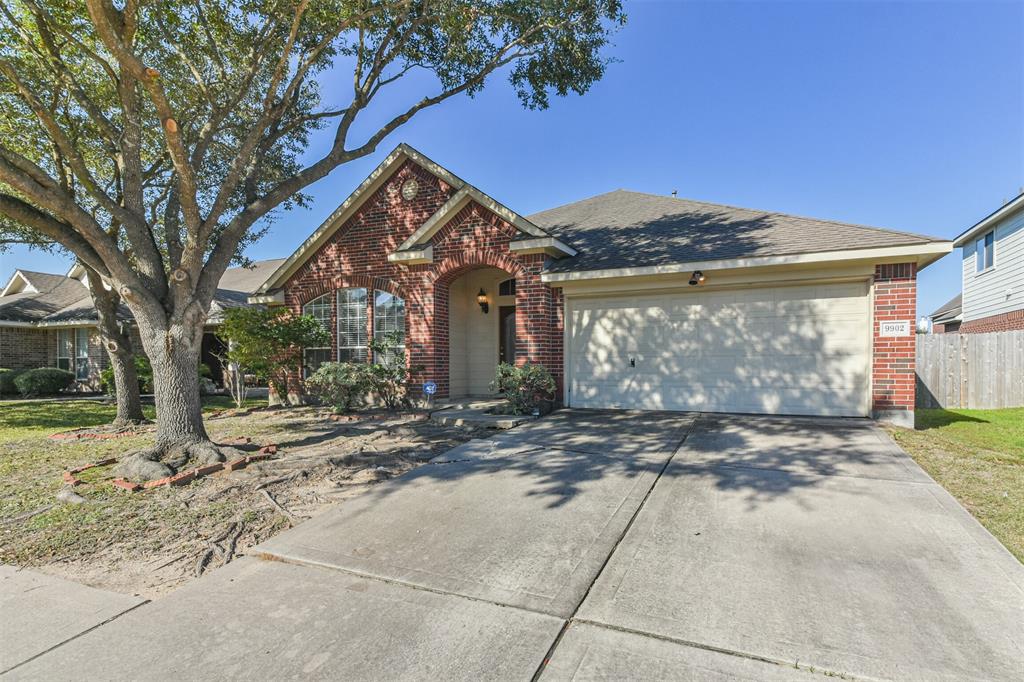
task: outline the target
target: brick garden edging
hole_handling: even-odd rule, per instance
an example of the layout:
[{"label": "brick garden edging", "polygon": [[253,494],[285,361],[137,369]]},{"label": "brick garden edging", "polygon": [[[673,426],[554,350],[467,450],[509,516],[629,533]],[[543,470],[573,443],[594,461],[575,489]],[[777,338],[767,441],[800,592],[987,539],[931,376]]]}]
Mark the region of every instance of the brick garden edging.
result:
[{"label": "brick garden edging", "polygon": [[[268,459],[278,451],[277,444],[269,444],[260,448],[256,454],[248,455],[226,462],[197,467],[164,478],[152,480],[141,484],[115,477],[111,482],[114,487],[133,492],[140,490],[146,490],[163,486],[183,485],[199,478],[221,471],[229,472],[243,469],[251,463]],[[118,458],[109,458],[63,471],[62,476],[64,482],[73,487],[80,485],[85,482],[74,475],[89,469],[117,463]],[[252,441],[247,436],[229,440],[231,444],[247,444]]]}]

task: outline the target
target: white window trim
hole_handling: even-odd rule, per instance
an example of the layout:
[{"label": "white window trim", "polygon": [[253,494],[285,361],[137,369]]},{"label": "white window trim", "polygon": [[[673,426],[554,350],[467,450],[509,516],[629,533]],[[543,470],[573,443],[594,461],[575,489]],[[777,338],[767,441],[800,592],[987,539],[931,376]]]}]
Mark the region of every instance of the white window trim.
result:
[{"label": "white window trim", "polygon": [[[996,245],[997,241],[994,228],[982,234],[974,241],[975,261],[974,276],[979,277],[996,270]],[[984,241],[990,233],[992,236],[992,263],[979,271],[978,267],[984,248]],[[978,249],[980,243],[982,248]]]},{"label": "white window trim", "polygon": [[[71,328],[67,329],[57,329],[57,338],[56,367],[61,369],[60,360],[67,360],[67,371],[73,371],[74,345],[74,339],[71,335]],[[62,343],[62,338],[65,334],[67,338],[67,355],[62,355],[65,344]]]}]

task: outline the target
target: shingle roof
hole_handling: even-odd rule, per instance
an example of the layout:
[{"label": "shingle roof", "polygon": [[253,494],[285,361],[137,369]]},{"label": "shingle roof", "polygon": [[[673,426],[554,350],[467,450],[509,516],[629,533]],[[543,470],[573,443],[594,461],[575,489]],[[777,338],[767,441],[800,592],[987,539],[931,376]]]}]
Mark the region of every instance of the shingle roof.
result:
[{"label": "shingle roof", "polygon": [[286,259],[280,258],[253,262],[251,267],[239,267],[227,269],[219,281],[210,312],[210,321],[215,322],[220,320],[226,309],[249,305],[247,299],[269,278]]},{"label": "shingle roof", "polygon": [[[49,280],[49,289],[31,293],[27,292],[0,297],[0,320],[20,322],[41,322],[51,315],[79,301],[89,301],[88,289],[78,280],[57,275],[46,275],[51,278],[59,278],[61,281]],[[32,283],[37,287],[38,276]],[[31,273],[35,275],[48,273]]]},{"label": "shingle roof", "polygon": [[701,261],[796,254],[891,246],[924,244],[939,241],[922,235],[817,219],[622,190],[611,192],[528,216],[529,220],[579,251],[578,255],[553,262],[547,269],[551,272],[563,272],[650,266]]},{"label": "shingle roof", "polygon": [[[13,322],[40,323],[73,322],[96,323],[97,316],[87,287],[79,280],[61,275],[21,271],[39,292],[21,293],[0,297],[0,320]],[[254,262],[251,267],[237,267],[226,270],[220,281],[211,306],[210,321],[217,322],[225,309],[247,305],[247,298],[285,259],[272,259]],[[127,320],[131,319],[130,311],[123,305],[119,308],[118,317]]]},{"label": "shingle roof", "polygon": [[962,294],[959,294],[935,310],[930,316],[933,321],[954,318],[961,314],[962,308]]}]

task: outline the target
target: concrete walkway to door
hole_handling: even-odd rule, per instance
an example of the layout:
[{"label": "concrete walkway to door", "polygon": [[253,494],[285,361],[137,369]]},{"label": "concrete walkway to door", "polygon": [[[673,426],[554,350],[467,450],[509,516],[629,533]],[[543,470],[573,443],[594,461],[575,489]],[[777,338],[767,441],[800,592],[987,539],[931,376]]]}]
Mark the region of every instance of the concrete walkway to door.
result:
[{"label": "concrete walkway to door", "polygon": [[485,441],[474,441],[260,546],[261,558],[247,557],[154,603],[143,606],[9,672],[10,679],[598,679],[826,679],[823,674],[892,679],[1018,679],[1024,675],[1024,568],[878,429],[867,421],[588,411],[564,411]]}]

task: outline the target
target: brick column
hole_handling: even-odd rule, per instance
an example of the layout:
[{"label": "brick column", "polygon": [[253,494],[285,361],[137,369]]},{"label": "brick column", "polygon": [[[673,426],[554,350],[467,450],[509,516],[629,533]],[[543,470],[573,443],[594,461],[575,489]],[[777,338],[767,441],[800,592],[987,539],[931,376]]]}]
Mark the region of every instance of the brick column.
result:
[{"label": "brick column", "polygon": [[[911,263],[876,265],[874,280],[872,386],[872,415],[875,419],[913,428],[915,403],[916,303],[916,263]],[[887,322],[909,322],[905,335],[883,335],[882,327]]]}]

